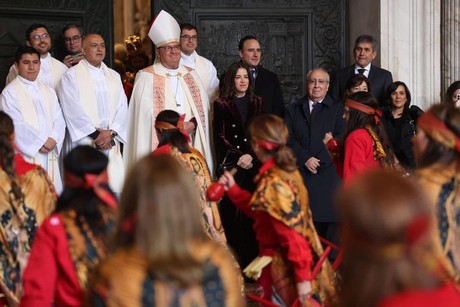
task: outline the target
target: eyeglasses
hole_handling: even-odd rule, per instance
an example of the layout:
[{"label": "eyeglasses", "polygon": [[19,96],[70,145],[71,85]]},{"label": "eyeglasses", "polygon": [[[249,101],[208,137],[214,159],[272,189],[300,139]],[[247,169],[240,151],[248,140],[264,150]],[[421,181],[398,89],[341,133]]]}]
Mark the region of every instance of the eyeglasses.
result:
[{"label": "eyeglasses", "polygon": [[81,40],[82,36],[73,36],[71,37],[66,37],[64,38],[65,42],[77,42]]},{"label": "eyeglasses", "polygon": [[31,40],[36,41],[48,39],[50,37],[48,33],[44,33],[40,35],[36,34],[38,35],[33,35],[31,38]]},{"label": "eyeglasses", "polygon": [[179,51],[180,49],[180,45],[175,45],[177,46],[162,46],[157,48],[159,49],[163,49],[167,52],[169,53],[173,50],[175,51]]},{"label": "eyeglasses", "polygon": [[324,85],[328,83],[329,83],[329,81],[320,79],[310,79],[312,80],[307,80],[307,81],[309,85],[313,85],[317,83],[320,85]]},{"label": "eyeglasses", "polygon": [[196,41],[197,39],[197,35],[192,36],[186,35],[184,35],[182,36],[179,37],[183,40],[190,41]]}]

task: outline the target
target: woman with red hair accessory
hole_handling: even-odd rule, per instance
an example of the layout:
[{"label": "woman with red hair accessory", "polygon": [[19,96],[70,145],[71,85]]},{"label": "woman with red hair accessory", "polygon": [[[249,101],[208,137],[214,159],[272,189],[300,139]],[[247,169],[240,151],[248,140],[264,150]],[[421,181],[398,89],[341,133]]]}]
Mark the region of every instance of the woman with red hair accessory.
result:
[{"label": "woman with red hair accessory", "polygon": [[277,116],[269,114],[264,114],[255,118],[249,126],[249,132],[252,142],[252,149],[262,165],[255,180],[257,187],[253,194],[239,187],[231,173],[226,170],[219,180],[232,202],[245,214],[254,220],[254,228],[259,245],[259,256],[250,263],[244,270],[246,276],[256,280],[263,290],[264,299],[279,303],[284,306],[290,306],[298,300],[302,305],[312,298],[326,304],[331,302],[335,292],[332,268],[327,260],[323,262],[317,275],[312,274],[313,262],[320,258],[324,252],[314,226],[308,200],[308,193],[297,166],[294,154],[286,144],[288,136],[288,129],[283,120]]},{"label": "woman with red hair accessory", "polygon": [[28,163],[14,148],[14,127],[12,119],[4,112],[0,110],[0,215],[1,219],[0,228],[0,281],[0,293],[4,295],[0,299],[0,305],[17,306],[22,295],[21,278],[29,257],[30,250],[39,226],[43,221],[55,208],[57,196],[52,183],[45,170],[38,165]]},{"label": "woman with red hair accessory", "polygon": [[36,306],[81,306],[84,298],[84,294],[89,276],[99,261],[105,257],[108,247],[108,242],[114,228],[115,214],[117,203],[113,193],[109,188],[107,171],[108,159],[103,153],[89,146],[77,146],[64,159],[64,189],[59,197],[55,212],[45,220],[39,228],[23,278],[24,294],[21,301],[21,306],[31,307]]},{"label": "woman with red hair accessory", "polygon": [[417,127],[417,134],[412,138],[415,157],[418,168],[415,174],[415,180],[428,195],[434,211],[433,218],[435,225],[433,235],[437,238],[436,251],[446,259],[449,275],[454,277],[458,280],[460,276],[460,152],[460,110],[451,104],[434,105],[423,115],[419,119],[419,123]]},{"label": "woman with red hair accessory", "polygon": [[342,175],[345,185],[357,175],[369,170],[382,167],[393,167],[397,165],[397,161],[391,149],[391,147],[380,119],[382,114],[378,107],[378,102],[370,93],[364,92],[356,92],[348,97],[345,102],[344,117],[347,123],[346,131],[344,137],[343,145],[338,147],[336,152],[331,152],[332,147],[329,143],[333,138],[330,132],[326,133],[323,141],[334,158],[334,162],[338,173]]}]

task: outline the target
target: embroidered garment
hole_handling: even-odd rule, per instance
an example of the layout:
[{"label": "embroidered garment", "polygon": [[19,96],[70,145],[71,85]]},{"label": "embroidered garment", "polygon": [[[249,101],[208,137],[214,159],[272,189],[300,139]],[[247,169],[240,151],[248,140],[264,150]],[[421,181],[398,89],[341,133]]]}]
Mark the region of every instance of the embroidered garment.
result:
[{"label": "embroidered garment", "polygon": [[29,257],[30,250],[38,227],[41,223],[54,209],[57,197],[52,184],[44,169],[36,165],[25,162],[23,158],[17,153],[15,158],[17,182],[20,187],[24,195],[23,201],[14,199],[10,194],[11,188],[10,180],[7,174],[2,170],[0,170],[0,261],[0,289],[11,302],[17,300],[22,296],[21,278]]},{"label": "embroidered garment", "polygon": [[180,65],[173,75],[159,63],[157,63],[137,73],[136,79],[129,107],[128,134],[128,143],[124,150],[124,157],[127,167],[131,166],[141,157],[155,150],[158,144],[154,123],[157,115],[162,111],[167,109],[176,111],[180,114],[186,114],[185,121],[190,121],[193,117],[196,121],[196,131],[191,135],[193,147],[197,149],[205,158],[209,168],[213,166],[210,147],[209,114],[210,109],[207,94],[202,85],[196,72],[190,68]]},{"label": "embroidered garment", "polygon": [[[275,294],[283,296],[282,292],[288,292],[286,296],[282,297],[285,304],[290,305],[297,296],[295,287],[297,282],[312,279],[311,271],[314,264],[324,252],[321,243],[314,227],[311,212],[308,205],[308,194],[299,171],[289,172],[283,171],[275,165],[274,161],[270,160],[264,163],[260,170],[257,179],[257,187],[252,196],[246,191],[242,190],[235,184],[228,192],[229,198],[245,213],[254,219],[254,227],[259,244],[260,256],[274,256],[274,261],[264,269],[259,283],[263,286],[266,295],[271,293],[271,285],[275,285]],[[325,261],[319,273],[312,282],[313,293],[323,302],[329,302],[334,295],[334,274],[328,261]],[[279,285],[278,278],[285,278],[284,286],[289,286],[294,289],[287,291]]]},{"label": "embroidered garment", "polygon": [[426,192],[433,207],[434,228],[433,233],[436,244],[436,251],[441,258],[442,256],[448,274],[458,280],[460,276],[460,176],[454,166],[448,167],[436,164],[431,166],[417,170],[415,175],[415,179],[421,190]]},{"label": "embroidered garment", "polygon": [[219,244],[210,241],[191,244],[192,253],[202,265],[203,278],[200,284],[187,288],[181,288],[172,280],[162,280],[155,276],[155,272],[149,272],[147,262],[140,252],[134,248],[118,250],[103,261],[96,271],[95,277],[89,287],[90,291],[90,301],[87,305],[96,306],[128,306],[132,307],[145,306],[154,306],[163,307],[170,306],[193,307],[216,306],[244,306],[241,294],[241,284],[234,266],[234,261],[227,250]]},{"label": "embroidered garment", "polygon": [[223,227],[221,221],[217,203],[213,202],[207,200],[206,195],[207,188],[211,185],[211,179],[207,165],[205,160],[201,153],[192,147],[189,147],[191,153],[181,153],[175,146],[165,145],[158,148],[154,152],[154,154],[164,153],[169,154],[176,158],[184,167],[189,173],[193,174],[194,180],[199,192],[203,226],[207,234],[212,238],[222,243],[226,244],[226,239]]},{"label": "embroidered garment", "polygon": [[103,221],[101,233],[97,234],[90,230],[86,220],[82,217],[78,217],[74,210],[66,210],[52,215],[43,222],[38,231],[31,253],[28,265],[23,276],[24,295],[21,301],[21,306],[33,307],[46,306],[81,306],[88,278],[101,259],[105,257],[107,249],[107,241],[114,226],[115,212],[107,204],[99,203],[98,209]]}]

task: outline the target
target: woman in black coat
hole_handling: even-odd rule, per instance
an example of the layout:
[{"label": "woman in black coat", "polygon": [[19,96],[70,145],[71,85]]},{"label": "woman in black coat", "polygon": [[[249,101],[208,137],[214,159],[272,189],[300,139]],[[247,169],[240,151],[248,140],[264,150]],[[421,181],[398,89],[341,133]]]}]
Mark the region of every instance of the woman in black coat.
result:
[{"label": "woman in black coat", "polygon": [[414,105],[410,106],[411,100],[411,94],[406,84],[400,81],[393,82],[388,88],[386,95],[387,106],[384,110],[382,119],[385,129],[393,148],[394,153],[399,161],[399,163],[405,167],[412,169],[415,168],[415,161],[412,147],[411,138],[416,132],[416,123],[419,116],[423,114],[423,111],[418,107]]},{"label": "woman in black coat", "polygon": [[[238,62],[232,64],[226,72],[221,90],[220,96],[213,104],[213,135],[217,165],[217,172],[218,176],[225,169],[236,167],[238,171],[234,179],[244,188],[251,191],[255,188],[253,178],[257,173],[260,163],[252,151],[250,141],[246,131],[249,122],[256,116],[262,113],[263,108],[262,99],[254,95],[251,86],[250,69],[245,64]],[[231,202],[228,198],[224,197],[220,206],[222,223],[224,227],[228,243],[236,253],[242,269],[258,255],[257,244],[252,226],[252,221],[241,213]]]}]

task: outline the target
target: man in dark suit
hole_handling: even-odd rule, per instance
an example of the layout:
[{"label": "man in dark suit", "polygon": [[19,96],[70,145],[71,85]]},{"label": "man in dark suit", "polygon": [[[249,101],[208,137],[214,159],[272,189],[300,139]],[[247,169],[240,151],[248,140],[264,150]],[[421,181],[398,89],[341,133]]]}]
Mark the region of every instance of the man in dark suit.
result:
[{"label": "man in dark suit", "polygon": [[281,89],[279,79],[276,73],[270,71],[264,68],[260,65],[261,57],[261,47],[256,37],[252,36],[244,36],[239,43],[239,54],[241,58],[241,61],[249,66],[251,70],[251,77],[254,85],[254,93],[258,96],[263,97],[264,113],[269,113],[284,117],[284,103]]},{"label": "man in dark suit", "polygon": [[314,223],[319,235],[333,242],[338,242],[338,217],[333,204],[335,192],[341,183],[341,179],[338,175],[332,160],[322,140],[327,132],[332,132],[333,136],[337,138],[342,134],[345,127],[345,122],[343,118],[343,104],[332,99],[327,93],[329,86],[329,75],[323,68],[315,68],[307,74],[307,95],[286,108],[285,121],[289,130],[289,137],[288,144],[292,149],[297,159],[298,165],[308,190],[311,209]]},{"label": "man in dark suit", "polygon": [[337,71],[333,82],[332,93],[333,98],[337,100],[342,100],[348,80],[356,74],[363,74],[369,79],[372,94],[379,102],[380,106],[385,105],[385,95],[387,87],[393,82],[393,80],[391,72],[371,64],[377,54],[377,42],[375,38],[369,35],[361,35],[356,39],[353,52],[355,60],[354,64],[348,67],[343,68]]}]

